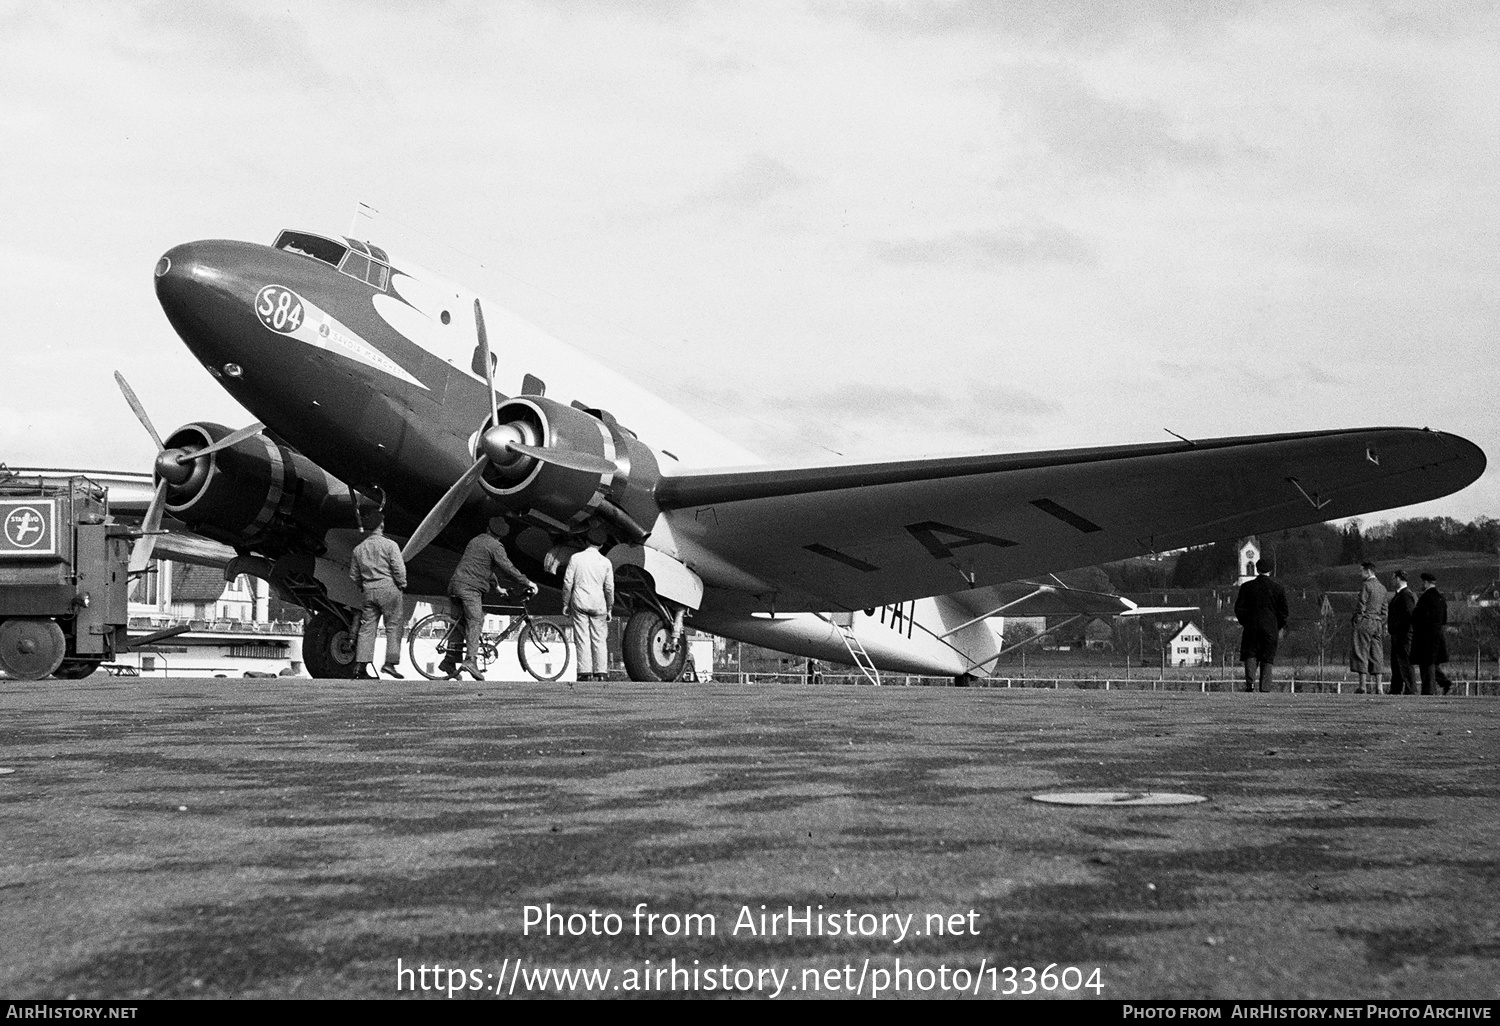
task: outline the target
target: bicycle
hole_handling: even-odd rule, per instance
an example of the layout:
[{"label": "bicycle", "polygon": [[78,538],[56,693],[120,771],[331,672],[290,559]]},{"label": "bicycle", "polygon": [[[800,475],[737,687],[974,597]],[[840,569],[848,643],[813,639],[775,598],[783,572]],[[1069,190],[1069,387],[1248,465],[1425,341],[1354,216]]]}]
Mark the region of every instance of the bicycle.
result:
[{"label": "bicycle", "polygon": [[[538,681],[555,681],[563,675],[571,660],[572,643],[565,630],[552,622],[532,618],[525,603],[514,607],[487,608],[485,612],[496,612],[510,617],[510,623],[500,632],[482,631],[479,653],[472,655],[482,671],[498,658],[500,645],[515,635],[519,661],[524,670]],[[420,619],[409,629],[408,648],[412,664],[423,677],[435,680],[452,678],[439,668],[451,649],[462,647],[464,640],[459,621],[448,612],[438,611]]]}]

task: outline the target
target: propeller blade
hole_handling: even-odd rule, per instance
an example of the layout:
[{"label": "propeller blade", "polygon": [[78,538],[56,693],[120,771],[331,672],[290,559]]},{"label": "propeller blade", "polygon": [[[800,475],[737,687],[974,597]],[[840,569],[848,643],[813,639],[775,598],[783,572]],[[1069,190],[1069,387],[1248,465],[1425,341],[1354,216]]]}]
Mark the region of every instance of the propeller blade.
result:
[{"label": "propeller blade", "polygon": [[618,469],[614,463],[604,458],[585,453],[537,447],[515,442],[509,442],[506,449],[534,458],[539,461],[586,473],[613,474]]},{"label": "propeller blade", "polygon": [[424,519],[409,539],[402,551],[403,560],[409,561],[429,545],[434,538],[443,530],[462,506],[473,486],[488,465],[488,457],[482,455],[468,471],[455,482]]},{"label": "propeller blade", "polygon": [[186,453],[179,459],[178,463],[187,462],[232,446],[245,439],[260,433],[266,426],[262,423],[257,421],[226,436],[222,439],[202,449]]},{"label": "propeller blade", "polygon": [[495,392],[493,376],[493,363],[487,339],[487,333],[483,317],[480,301],[476,298],[474,302],[474,306],[476,329],[485,375],[486,384],[490,400],[492,415],[490,423],[494,425],[498,425],[498,403]]},{"label": "propeller blade", "polygon": [[133,549],[128,567],[129,572],[136,573],[144,571],[148,568],[156,541],[156,532],[160,530],[169,482],[163,478],[159,483],[143,519],[141,529],[145,534],[137,540]]},{"label": "propeller blade", "polygon": [[113,374],[127,402],[156,445],[158,451],[162,451],[165,447],[158,433],[154,427],[138,398],[121,373],[117,369]]}]

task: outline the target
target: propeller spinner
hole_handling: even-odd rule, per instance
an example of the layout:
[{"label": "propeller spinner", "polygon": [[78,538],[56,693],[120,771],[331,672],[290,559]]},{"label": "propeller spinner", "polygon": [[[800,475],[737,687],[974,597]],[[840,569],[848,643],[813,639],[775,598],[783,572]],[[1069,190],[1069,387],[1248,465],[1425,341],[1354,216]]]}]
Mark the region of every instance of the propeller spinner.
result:
[{"label": "propeller spinner", "polygon": [[493,378],[493,365],[480,301],[476,298],[474,305],[476,331],[491,409],[488,427],[481,434],[476,444],[477,460],[448,490],[412,534],[402,552],[403,559],[410,560],[427,547],[455,516],[470,494],[475,484],[491,464],[501,467],[510,467],[529,459],[589,474],[612,474],[618,469],[612,461],[587,453],[541,447],[531,443],[537,441],[527,424],[498,422],[499,405]]},{"label": "propeller spinner", "polygon": [[130,558],[129,571],[133,573],[147,570],[163,517],[167,494],[172,486],[179,486],[191,479],[197,460],[234,445],[262,431],[266,425],[258,421],[238,430],[203,448],[167,448],[132,388],[120,372],[115,370],[114,377],[129,406],[157,446],[158,452],[153,468],[158,484],[142,522],[143,536],[137,540]]}]

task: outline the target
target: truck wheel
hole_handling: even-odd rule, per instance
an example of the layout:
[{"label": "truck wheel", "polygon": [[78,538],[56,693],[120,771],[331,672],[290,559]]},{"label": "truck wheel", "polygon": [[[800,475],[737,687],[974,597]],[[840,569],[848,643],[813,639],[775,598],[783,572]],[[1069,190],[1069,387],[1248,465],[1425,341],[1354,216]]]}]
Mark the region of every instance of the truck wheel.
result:
[{"label": "truck wheel", "polygon": [[74,680],[86,678],[97,670],[102,660],[90,659],[67,659],[53,672],[52,676],[59,679]]},{"label": "truck wheel", "polygon": [[629,678],[633,681],[674,681],[679,677],[685,665],[688,653],[685,641],[678,641],[675,651],[668,651],[673,639],[672,624],[662,619],[658,613],[643,610],[633,614],[628,621],[623,639],[622,654]]},{"label": "truck wheel", "polygon": [[356,672],[355,649],[356,638],[354,632],[342,618],[326,611],[311,616],[304,629],[303,642],[303,661],[312,678],[331,679],[350,679]]},{"label": "truck wheel", "polygon": [[0,669],[13,679],[37,680],[48,676],[58,669],[67,650],[66,638],[58,624],[51,619],[37,618],[13,618],[0,623]]}]

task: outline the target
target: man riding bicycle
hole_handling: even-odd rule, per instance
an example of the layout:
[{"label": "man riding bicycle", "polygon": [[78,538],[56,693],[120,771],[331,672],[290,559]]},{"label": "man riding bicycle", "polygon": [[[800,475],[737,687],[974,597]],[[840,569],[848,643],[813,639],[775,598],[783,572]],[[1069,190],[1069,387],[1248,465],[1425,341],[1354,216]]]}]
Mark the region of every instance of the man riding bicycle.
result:
[{"label": "man riding bicycle", "polygon": [[451,679],[457,679],[461,672],[468,672],[476,681],[485,679],[477,663],[484,619],[483,600],[494,585],[509,591],[525,591],[528,596],[536,594],[540,589],[512,564],[501,541],[509,534],[509,525],[503,516],[496,516],[489,521],[487,533],[476,536],[469,542],[449,582],[447,592],[450,598],[453,616],[463,628],[463,643],[455,642],[438,667]]}]

